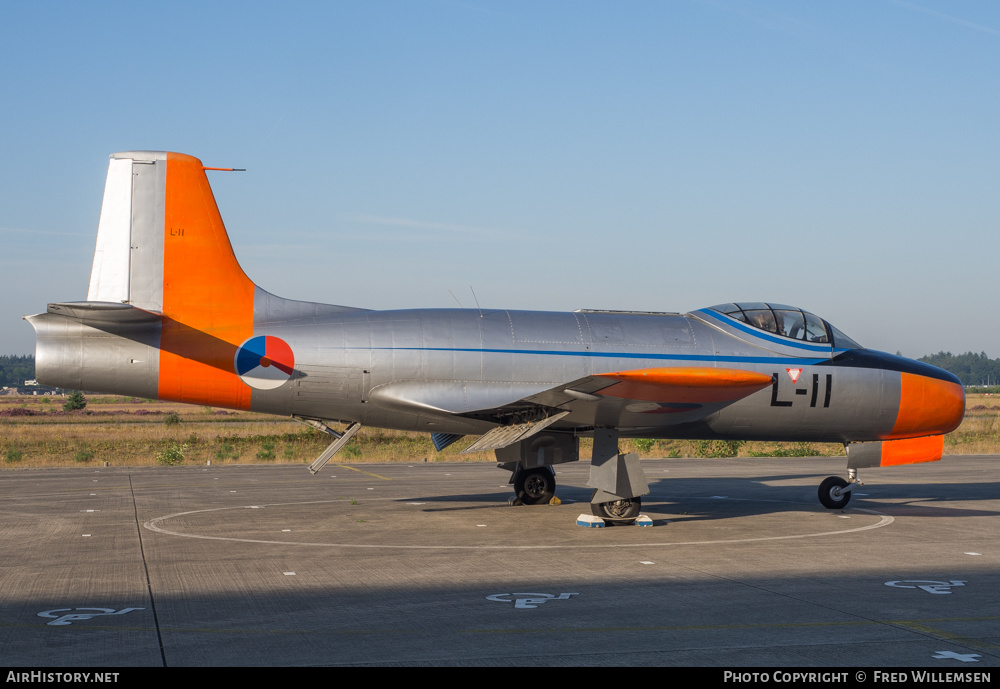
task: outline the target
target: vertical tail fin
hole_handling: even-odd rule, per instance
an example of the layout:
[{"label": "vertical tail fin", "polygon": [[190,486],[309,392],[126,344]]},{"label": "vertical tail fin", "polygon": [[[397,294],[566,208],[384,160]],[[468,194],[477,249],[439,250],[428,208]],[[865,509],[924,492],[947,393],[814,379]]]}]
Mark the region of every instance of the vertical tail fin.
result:
[{"label": "vertical tail fin", "polygon": [[219,327],[252,320],[254,286],[237,262],[201,160],[174,152],[122,152],[111,156],[87,301],[122,302],[169,316],[192,326]]},{"label": "vertical tail fin", "polygon": [[49,304],[47,312],[26,317],[37,331],[36,374],[45,384],[241,409],[250,408],[253,395],[274,400],[292,391],[249,381],[275,380],[274,376],[240,376],[241,366],[257,359],[266,370],[273,363],[287,377],[294,358],[287,343],[279,363],[267,356],[276,338],[267,337],[272,323],[353,311],[357,309],[281,299],[255,286],[238,265],[205,172],[207,168],[195,157],[169,152],[130,151],[111,155],[87,302]]},{"label": "vertical tail fin", "polygon": [[213,400],[218,405],[249,407],[249,390],[234,373],[233,362],[236,348],[253,334],[255,286],[238,264],[200,159],[175,152],[122,152],[111,156],[87,301],[121,302],[164,315],[160,331],[159,397],[194,402]]}]

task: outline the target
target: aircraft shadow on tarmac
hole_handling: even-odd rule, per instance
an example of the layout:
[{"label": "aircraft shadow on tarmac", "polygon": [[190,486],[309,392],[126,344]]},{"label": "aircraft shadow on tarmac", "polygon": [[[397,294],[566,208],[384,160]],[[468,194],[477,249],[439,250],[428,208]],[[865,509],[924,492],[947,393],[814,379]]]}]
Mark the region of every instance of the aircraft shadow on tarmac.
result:
[{"label": "aircraft shadow on tarmac", "polygon": [[[428,664],[491,665],[831,665],[849,658],[855,665],[920,665],[944,648],[977,654],[982,666],[996,664],[997,652],[976,641],[996,638],[998,618],[984,615],[996,573],[973,566],[914,565],[889,559],[856,572],[831,560],[812,563],[816,550],[800,552],[799,544],[784,551],[787,559],[805,562],[811,569],[790,576],[753,563],[740,573],[711,564],[712,554],[702,550],[670,554],[706,573],[659,562],[628,576],[605,574],[594,563],[619,562],[619,553],[566,554],[552,562],[529,559],[520,564],[506,552],[448,561],[454,572],[447,583],[430,581],[419,565],[428,561],[421,553],[391,562],[363,553],[292,557],[293,565],[268,559],[230,563],[224,580],[204,580],[205,562],[219,553],[187,560],[179,567],[151,564],[152,604],[137,576],[133,596],[93,589],[87,595],[27,597],[9,601],[0,614],[0,634],[7,660],[22,666],[235,666]],[[124,615],[77,620],[59,627],[38,612],[109,604],[136,608]],[[951,595],[931,595],[921,590],[886,586],[887,580],[965,580]],[[535,597],[571,592],[565,600],[554,599],[532,610],[515,609],[512,591],[531,591]],[[310,583],[305,590],[290,588],[280,569],[292,566]],[[950,623],[939,620],[946,616],[962,622],[963,635],[957,642]],[[180,580],[186,581],[184,594],[176,591]]]},{"label": "aircraft shadow on tarmac", "polygon": [[[643,497],[642,511],[654,519],[666,517],[674,521],[730,519],[739,516],[759,516],[792,511],[837,512],[821,507],[817,497],[818,480],[814,473],[753,476],[738,478],[652,478],[648,481],[651,493]],[[997,516],[1000,511],[976,509],[957,506],[963,502],[977,499],[973,493],[985,496],[1000,494],[1000,483],[886,483],[872,480],[860,488],[845,510],[863,508],[900,516],[943,517],[970,517]],[[426,502],[425,511],[432,512],[492,509],[504,504],[513,493],[497,492],[469,494],[429,495],[402,500]],[[588,513],[592,488],[562,482],[555,493],[564,504],[576,503]],[[799,479],[814,480],[816,484],[788,485],[761,485],[770,482],[786,482]]]}]

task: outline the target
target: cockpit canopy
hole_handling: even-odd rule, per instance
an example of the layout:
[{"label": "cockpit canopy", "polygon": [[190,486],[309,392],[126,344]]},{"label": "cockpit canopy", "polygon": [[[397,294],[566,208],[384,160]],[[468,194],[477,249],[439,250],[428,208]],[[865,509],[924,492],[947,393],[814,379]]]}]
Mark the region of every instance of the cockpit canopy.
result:
[{"label": "cockpit canopy", "polygon": [[836,349],[855,349],[861,346],[824,320],[811,313],[792,306],[759,302],[744,302],[717,305],[709,308],[754,327],[787,338],[814,343],[832,343]]}]

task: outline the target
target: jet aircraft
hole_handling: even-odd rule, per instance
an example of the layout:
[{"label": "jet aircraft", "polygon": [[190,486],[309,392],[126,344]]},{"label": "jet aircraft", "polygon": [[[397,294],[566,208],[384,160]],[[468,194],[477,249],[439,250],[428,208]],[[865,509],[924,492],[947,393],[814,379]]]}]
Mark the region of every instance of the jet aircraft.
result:
[{"label": "jet aircraft", "polygon": [[943,435],[960,425],[966,401],[958,378],[933,366],[864,348],[822,318],[796,307],[764,302],[735,302],[684,313],[583,310],[561,313],[488,309],[430,309],[379,311],[282,299],[253,284],[238,264],[206,175],[207,166],[192,156],[168,152],[133,151],[111,154],[87,301],[48,304],[47,312],[25,317],[37,331],[37,379],[48,385],[291,416],[333,436],[331,444],[309,468],[314,474],[364,425],[430,433],[438,451],[465,436],[480,436],[466,451],[494,451],[500,467],[510,471],[517,503],[547,503],[555,492],[555,465],[580,459],[579,438],[593,437],[590,479],[593,513],[609,521],[634,522],[648,488],[638,456],[619,452],[620,437],[839,442],[847,448],[847,477],[829,477],[818,487],[821,504],[834,509],[847,505],[861,468],[934,461],[942,457]]}]

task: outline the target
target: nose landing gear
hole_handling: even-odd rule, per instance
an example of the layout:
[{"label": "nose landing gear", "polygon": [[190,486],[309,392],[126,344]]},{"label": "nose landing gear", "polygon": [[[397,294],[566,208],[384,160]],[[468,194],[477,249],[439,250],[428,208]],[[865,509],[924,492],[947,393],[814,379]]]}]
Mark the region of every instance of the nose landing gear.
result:
[{"label": "nose landing gear", "polygon": [[821,503],[829,509],[843,509],[850,502],[851,492],[856,486],[862,485],[857,476],[857,469],[848,469],[848,480],[835,476],[828,477],[821,482],[818,491],[818,496]]}]

